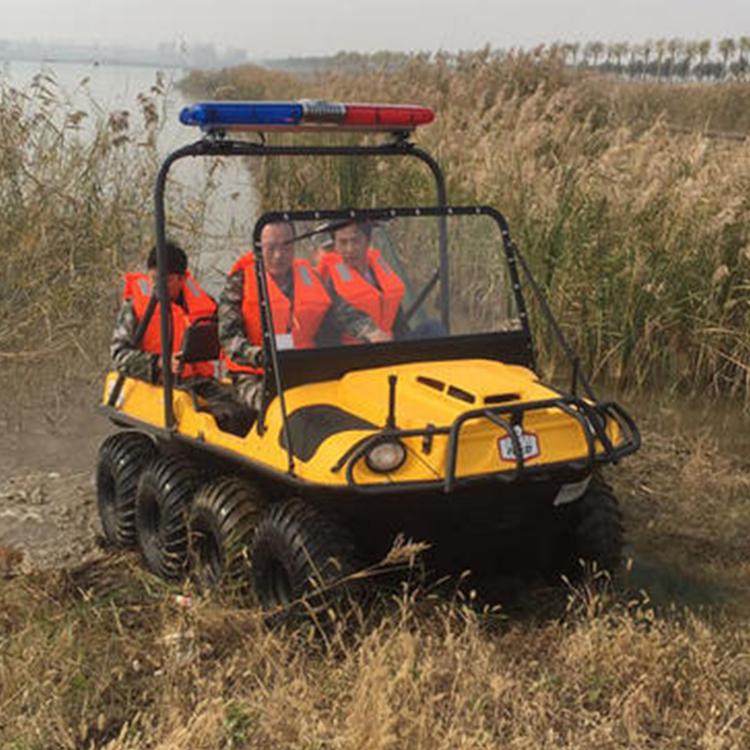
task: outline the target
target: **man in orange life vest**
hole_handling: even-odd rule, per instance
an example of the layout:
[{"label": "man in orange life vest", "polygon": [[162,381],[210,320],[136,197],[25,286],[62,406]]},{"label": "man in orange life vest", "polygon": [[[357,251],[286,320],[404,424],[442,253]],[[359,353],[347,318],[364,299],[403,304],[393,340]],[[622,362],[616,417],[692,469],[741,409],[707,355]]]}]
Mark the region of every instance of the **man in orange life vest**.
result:
[{"label": "man in orange life vest", "polygon": [[[337,296],[327,291],[318,276],[307,261],[295,258],[294,229],[292,223],[275,223],[264,225],[260,239],[278,349],[315,347],[319,342],[340,343],[344,336],[375,343],[390,340],[390,336],[381,330],[368,315],[355,309]],[[226,357],[227,368],[232,375],[240,400],[252,408],[259,409],[263,368],[262,331],[257,283],[255,274],[254,255],[251,251],[235,262],[219,300],[219,338]]]},{"label": "man in orange life vest", "polygon": [[[134,344],[135,335],[139,322],[143,317],[156,284],[157,272],[156,247],[150,251],[147,261],[147,273],[126,273],[122,304],[113,333],[110,350],[115,369],[125,375],[155,383],[160,382],[162,372],[160,314],[159,306],[154,312],[139,345]],[[173,351],[171,365],[172,371],[186,377],[213,377],[213,366],[207,362],[187,363],[180,369],[180,351],[186,328],[196,319],[216,315],[216,303],[198,284],[187,269],[187,258],[185,252],[174,243],[166,242],[167,284],[172,310]]]},{"label": "man in orange life vest", "polygon": [[[369,222],[352,222],[333,230],[334,249],[321,257],[318,267],[318,271],[329,289],[340,296],[356,309],[365,313],[391,338],[408,338],[408,329],[402,318],[401,305],[405,290],[405,284],[380,255],[380,251],[370,246],[372,226]],[[344,336],[343,343],[362,343],[361,339]]]}]

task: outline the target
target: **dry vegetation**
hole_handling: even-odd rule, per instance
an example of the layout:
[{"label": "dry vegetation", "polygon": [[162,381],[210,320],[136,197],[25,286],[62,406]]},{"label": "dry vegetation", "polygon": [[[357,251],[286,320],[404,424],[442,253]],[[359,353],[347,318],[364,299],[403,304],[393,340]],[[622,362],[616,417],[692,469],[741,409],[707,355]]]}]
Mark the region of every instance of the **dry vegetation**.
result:
[{"label": "dry vegetation", "polygon": [[[358,626],[328,634],[326,642],[308,640],[304,632],[268,631],[255,608],[239,609],[230,603],[193,597],[188,605],[171,589],[144,573],[133,556],[110,556],[68,571],[15,579],[0,584],[0,745],[17,750],[37,748],[353,748],[610,748],[744,748],[750,728],[750,638],[747,631],[750,521],[745,507],[750,485],[749,465],[723,455],[716,441],[665,440],[677,417],[662,411],[647,424],[647,437],[661,441],[662,455],[652,450],[624,469],[618,480],[632,538],[649,561],[636,559],[630,579],[620,583],[617,594],[596,595],[592,590],[534,590],[490,610],[449,595],[415,590],[383,598]],[[638,589],[643,584],[655,590],[656,609]]]},{"label": "dry vegetation", "polygon": [[697,430],[688,413],[651,403],[642,406],[647,449],[614,475],[636,556],[630,573],[611,591],[535,588],[506,593],[498,608],[471,602],[470,591],[395,589],[367,611],[360,623],[311,641],[306,632],[268,631],[254,605],[242,609],[231,601],[202,598],[189,588],[169,587],[144,572],[134,555],[106,555],[71,569],[0,580],[0,747],[21,750],[56,748],[162,749],[231,748],[446,748],[693,749],[744,750],[750,730],[749,542],[750,434],[730,436],[722,418],[696,409]]},{"label": "dry vegetation", "polygon": [[[0,278],[0,383],[13,382],[17,400],[25,385],[32,385],[38,400],[42,383],[48,396],[51,388],[59,401],[68,397],[65,386],[82,380],[99,380],[108,359],[108,344],[124,271],[142,262],[153,238],[153,184],[158,162],[156,139],[162,121],[163,87],[160,79],[139,97],[138,111],[103,113],[93,102],[86,112],[71,105],[50,74],[39,74],[27,91],[14,88],[0,77],[0,245],[3,259]],[[0,417],[7,416],[5,408],[19,403],[0,400]],[[174,219],[189,225],[193,219],[178,215]]]},{"label": "dry vegetation", "polygon": [[[435,108],[437,121],[418,134],[418,141],[437,155],[447,171],[449,199],[455,204],[481,202],[497,206],[507,215],[518,244],[536,270],[565,329],[591,368],[624,384],[670,384],[750,399],[750,140],[714,139],[703,134],[706,127],[736,131],[746,127],[741,103],[748,100],[748,85],[625,83],[567,72],[555,56],[514,55],[500,59],[485,51],[455,56],[415,57],[397,72],[325,73],[303,78],[249,67],[190,77],[185,88],[198,95],[244,98],[323,97],[327,99],[419,102]],[[408,166],[355,166],[339,163],[322,168],[319,161],[269,162],[258,175],[265,206],[386,205],[435,201],[427,176]]]},{"label": "dry vegetation", "polygon": [[[265,628],[256,610],[193,595],[189,602],[141,570],[134,556],[107,556],[69,570],[0,579],[0,747],[12,750],[226,748],[511,748],[744,750],[750,735],[750,512],[750,437],[733,433],[703,404],[676,411],[644,403],[645,449],[614,476],[637,557],[632,572],[612,596],[579,591],[536,589],[490,610],[461,598],[413,589],[384,597],[356,627],[329,634],[327,643]],[[415,100],[434,105],[440,118],[419,137],[446,165],[453,202],[482,201],[504,208],[567,330],[598,370],[629,382],[657,383],[662,377],[746,399],[750,396],[749,145],[675,133],[632,95],[595,79],[568,80],[555,60],[510,59],[500,64],[480,53],[431,62],[417,57],[397,78],[372,71],[356,78],[333,73],[306,81],[255,70],[222,73],[220,95]],[[40,83],[39,90],[20,94],[3,90],[0,102],[0,188],[4,209],[0,230],[5,262],[0,273],[0,368],[28,375],[46,366],[78,373],[81,357],[100,367],[112,319],[118,275],[149,243],[153,152],[114,120],[104,121],[92,146],[75,145]],[[375,189],[386,203],[403,202],[409,189],[431,202],[428,181],[408,170],[364,172],[331,164],[325,181],[311,167],[274,164],[259,175],[267,203],[312,203],[323,191],[328,203],[369,203]],[[689,89],[690,106],[720,89]],[[210,90],[218,81],[205,75],[199,83]]]},{"label": "dry vegetation", "polygon": [[[20,91],[3,84],[0,93],[0,192],[3,208],[0,236],[4,259],[0,273],[0,354],[3,366],[54,366],[59,374],[77,357],[84,357],[90,367],[95,348],[106,349],[106,339],[91,310],[101,308],[110,319],[114,311],[113,285],[119,271],[145,241],[148,229],[149,185],[154,163],[153,149],[135,147],[127,116],[117,113],[90,123],[87,113],[72,109],[61,101],[53,80],[40,75],[28,91]],[[92,128],[92,134],[81,137],[82,128]]]}]

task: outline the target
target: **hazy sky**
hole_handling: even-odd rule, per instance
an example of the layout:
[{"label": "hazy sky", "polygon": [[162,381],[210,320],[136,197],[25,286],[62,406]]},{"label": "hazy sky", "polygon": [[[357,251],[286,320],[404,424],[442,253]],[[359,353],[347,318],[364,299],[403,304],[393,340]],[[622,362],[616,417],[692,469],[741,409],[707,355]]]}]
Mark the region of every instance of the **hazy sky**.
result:
[{"label": "hazy sky", "polygon": [[694,38],[750,35],[750,0],[494,0],[347,0],[113,0],[0,0],[0,39],[93,42],[149,46],[161,41],[208,42],[247,49],[251,57],[323,54],[343,49],[360,51],[475,48],[488,43],[494,47],[529,46],[558,39],[639,41],[649,37],[670,36]]}]

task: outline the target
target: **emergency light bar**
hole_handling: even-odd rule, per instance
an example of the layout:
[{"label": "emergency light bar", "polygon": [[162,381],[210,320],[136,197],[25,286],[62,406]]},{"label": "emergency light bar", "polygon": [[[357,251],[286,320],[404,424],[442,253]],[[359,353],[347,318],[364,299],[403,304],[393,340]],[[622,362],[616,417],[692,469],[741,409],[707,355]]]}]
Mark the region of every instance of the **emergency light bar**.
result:
[{"label": "emergency light bar", "polygon": [[204,131],[299,131],[340,130],[373,131],[413,131],[417,126],[431,123],[434,119],[434,111],[425,107],[410,105],[345,104],[334,102],[301,100],[297,102],[235,101],[200,102],[183,108],[180,114],[180,120],[183,125],[198,126]]}]

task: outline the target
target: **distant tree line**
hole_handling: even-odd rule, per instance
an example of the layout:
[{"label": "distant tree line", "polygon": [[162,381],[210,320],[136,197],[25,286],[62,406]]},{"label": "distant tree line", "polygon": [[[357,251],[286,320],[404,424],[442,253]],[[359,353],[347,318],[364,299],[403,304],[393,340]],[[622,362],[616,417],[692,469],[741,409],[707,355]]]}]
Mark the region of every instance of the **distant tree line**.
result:
[{"label": "distant tree line", "polygon": [[583,69],[594,69],[604,73],[637,79],[644,78],[670,80],[696,80],[717,81],[730,79],[743,80],[750,78],[750,36],[741,36],[737,38],[724,38],[715,43],[711,39],[691,40],[676,38],[650,40],[640,43],[591,41],[586,43],[561,42],[552,45],[552,49],[562,54],[567,65]]},{"label": "distant tree line", "polygon": [[[576,42],[556,42],[548,47],[540,46],[532,52],[560,55],[568,66],[584,70],[596,70],[602,73],[635,79],[701,81],[750,80],[750,35],[736,38],[725,38],[715,42],[710,39],[690,40],[676,38],[649,40],[641,43],[592,41],[584,43]],[[462,57],[463,53],[429,52],[409,53],[383,50],[371,53],[341,51],[329,56],[311,57],[294,57],[263,61],[264,66],[295,73],[330,70],[346,70],[355,72],[369,70],[397,70],[416,57],[431,59],[442,59],[452,64]],[[516,54],[519,50],[492,50],[486,46],[485,53],[501,58]]]}]

